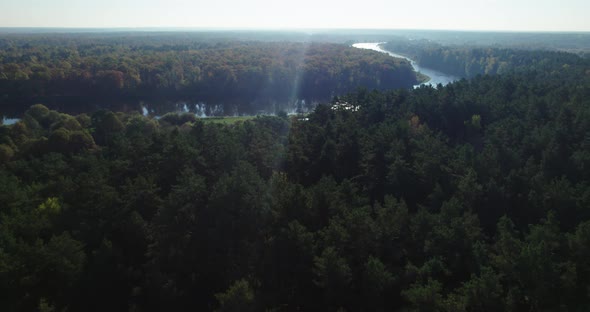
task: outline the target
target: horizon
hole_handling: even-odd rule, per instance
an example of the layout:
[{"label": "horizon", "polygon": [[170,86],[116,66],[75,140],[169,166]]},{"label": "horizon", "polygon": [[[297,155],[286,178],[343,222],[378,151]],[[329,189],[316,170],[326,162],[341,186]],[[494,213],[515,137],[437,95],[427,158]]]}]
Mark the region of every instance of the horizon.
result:
[{"label": "horizon", "polygon": [[42,0],[35,0],[25,3],[15,0],[8,0],[0,3],[0,12],[4,12],[0,27],[4,28],[129,29],[170,29],[261,30],[356,29],[411,30],[477,31],[496,32],[590,32],[590,23],[586,16],[590,9],[590,2],[582,0],[567,0],[559,3],[548,0],[522,0],[517,3],[507,0],[449,0],[443,3],[435,0],[425,0],[419,3],[412,2],[390,3],[384,0],[366,0],[360,5],[332,0],[317,1],[303,0],[278,4],[268,0],[252,0],[247,3],[236,0],[219,0],[215,2],[180,0],[104,0],[100,2],[86,3],[74,0],[55,0],[49,3]]},{"label": "horizon", "polygon": [[519,34],[539,34],[546,33],[550,34],[554,33],[561,34],[583,34],[590,33],[590,30],[537,30],[483,29],[443,29],[421,28],[341,28],[319,27],[236,27],[221,27],[169,26],[165,26],[111,27],[89,26],[72,27],[66,26],[0,26],[0,33],[4,30],[15,30],[32,32],[57,30],[61,32],[167,32],[343,32],[347,31],[378,32],[385,32],[389,31],[398,32],[441,32],[474,33],[496,33]]}]

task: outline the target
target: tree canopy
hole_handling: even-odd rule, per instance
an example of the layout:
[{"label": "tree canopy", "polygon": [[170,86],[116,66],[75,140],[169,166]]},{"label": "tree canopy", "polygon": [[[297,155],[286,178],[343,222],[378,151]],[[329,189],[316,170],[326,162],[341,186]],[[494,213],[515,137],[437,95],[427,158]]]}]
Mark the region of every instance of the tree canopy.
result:
[{"label": "tree canopy", "polygon": [[31,106],[19,122],[0,128],[0,305],[4,311],[58,310],[83,311],[150,311],[173,310],[267,311],[582,311],[590,309],[590,74],[589,60],[549,53],[547,62],[499,75],[478,76],[443,86],[380,91],[364,89],[332,98],[306,116],[262,116],[224,124],[184,115],[155,119],[136,113],[101,111],[73,116],[38,105]]}]

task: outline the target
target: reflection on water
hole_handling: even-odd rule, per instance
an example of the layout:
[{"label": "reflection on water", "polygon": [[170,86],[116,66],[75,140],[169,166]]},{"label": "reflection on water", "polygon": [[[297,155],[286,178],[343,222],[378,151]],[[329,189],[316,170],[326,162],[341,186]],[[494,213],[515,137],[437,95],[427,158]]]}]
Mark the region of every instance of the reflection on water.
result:
[{"label": "reflection on water", "polygon": [[225,116],[224,109],[222,105],[208,105],[202,102],[192,104],[185,102],[178,102],[170,106],[162,107],[157,104],[149,104],[142,100],[140,104],[141,107],[142,115],[155,117],[157,118],[164,114],[169,113],[191,113],[198,117],[204,118],[208,117],[219,116]]},{"label": "reflection on water", "polygon": [[20,118],[8,118],[4,117],[2,120],[2,124],[5,125],[10,125],[14,124],[20,120]]},{"label": "reflection on water", "polygon": [[215,101],[215,105],[200,100],[156,98],[135,98],[129,97],[124,99],[116,98],[101,98],[56,96],[52,97],[20,99],[12,99],[8,101],[0,101],[0,116],[5,124],[12,124],[18,121],[29,107],[40,103],[53,110],[72,115],[76,115],[84,113],[89,114],[102,109],[118,112],[136,112],[143,115],[157,118],[171,112],[182,113],[192,113],[199,117],[224,116],[269,115],[285,112],[289,114],[310,112],[319,102],[301,99],[290,100],[260,99],[254,101],[224,100]]}]

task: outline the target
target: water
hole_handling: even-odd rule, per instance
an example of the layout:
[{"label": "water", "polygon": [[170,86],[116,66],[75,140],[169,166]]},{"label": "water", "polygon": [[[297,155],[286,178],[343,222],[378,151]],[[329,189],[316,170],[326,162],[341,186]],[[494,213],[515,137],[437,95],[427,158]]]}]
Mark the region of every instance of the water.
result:
[{"label": "water", "polygon": [[282,111],[292,114],[310,112],[319,102],[302,99],[282,100],[269,98],[265,99],[247,100],[236,99],[232,100],[224,99],[209,99],[213,104],[197,99],[165,98],[141,98],[137,97],[105,98],[86,96],[69,97],[59,96],[44,97],[24,98],[9,102],[0,101],[0,122],[5,125],[10,125],[18,122],[25,112],[32,105],[41,103],[50,109],[73,115],[85,113],[90,115],[98,110],[104,109],[116,112],[138,112],[145,116],[157,118],[168,113],[191,113],[198,117],[236,116],[273,115]]},{"label": "water", "polygon": [[409,61],[416,72],[419,72],[429,77],[430,79],[420,84],[413,86],[416,87],[423,85],[429,85],[435,87],[439,84],[444,85],[460,79],[459,77],[454,76],[450,75],[431,69],[423,67],[419,65],[413,60],[407,57],[385,50],[380,47],[381,41],[376,43],[359,43],[353,44],[353,47],[363,49],[368,49],[376,51],[387,54],[393,57],[405,59]]},{"label": "water", "polygon": [[144,101],[140,101],[140,106],[142,115],[158,118],[167,113],[189,113],[201,118],[224,116],[231,116],[235,117],[240,116],[271,115],[275,115],[282,110],[288,114],[296,114],[309,112],[317,106],[318,102],[311,102],[308,105],[304,99],[296,99],[298,100],[284,101],[254,102],[234,103],[233,107],[216,104],[209,104],[200,101],[196,102],[186,101],[181,101],[171,102],[170,105],[163,107]]},{"label": "water", "polygon": [[21,118],[8,118],[4,117],[2,120],[2,124],[5,125],[12,125],[21,120],[19,119]]}]

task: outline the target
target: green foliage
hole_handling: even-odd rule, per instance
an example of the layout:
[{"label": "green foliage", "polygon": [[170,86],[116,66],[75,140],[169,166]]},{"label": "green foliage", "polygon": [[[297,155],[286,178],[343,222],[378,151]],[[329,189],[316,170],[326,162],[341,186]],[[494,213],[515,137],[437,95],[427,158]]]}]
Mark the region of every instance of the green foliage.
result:
[{"label": "green foliage", "polygon": [[198,119],[197,118],[194,114],[186,113],[181,114],[173,113],[168,113],[161,117],[160,121],[166,122],[171,124],[172,125],[180,126],[188,122],[194,122]]},{"label": "green foliage", "polygon": [[59,214],[61,211],[61,206],[60,206],[58,198],[52,197],[50,198],[49,198],[38,206],[38,211],[42,213],[53,214]]},{"label": "green foliage", "polygon": [[9,161],[14,155],[14,150],[9,146],[5,144],[0,144],[0,163],[3,163]]},{"label": "green foliage", "polygon": [[[362,89],[355,93],[335,96],[332,104],[347,103],[360,108],[355,111],[320,105],[303,119],[265,116],[201,120],[189,115],[168,115],[159,120],[140,115],[101,111],[74,117],[35,104],[14,126],[0,126],[0,309],[8,311],[214,310],[231,311],[586,311],[590,306],[590,208],[589,63],[574,56],[550,52],[488,50],[479,59],[489,61],[488,54],[527,60],[512,73],[464,80],[445,86],[379,92]],[[271,71],[276,85],[288,78],[279,68],[298,68],[289,61],[300,53],[300,44],[242,43],[181,47],[162,43],[133,50],[112,44],[54,48],[63,60],[36,73],[17,63],[1,69],[4,76],[25,81],[45,79],[57,70],[123,94],[149,85],[161,90],[185,90],[209,82],[212,92],[245,93]],[[310,44],[301,92],[318,89],[340,92],[348,86],[333,87],[340,80],[322,76],[334,56],[343,53],[336,68],[351,68],[347,78],[354,86],[386,64],[371,54],[367,72],[355,70],[365,56],[337,46]],[[0,54],[14,56],[21,48],[32,54],[35,47],[4,48]],[[86,62],[97,65],[78,73]],[[205,65],[211,55],[216,57],[214,65]],[[479,62],[470,62],[470,70],[476,70]]]},{"label": "green foliage", "polygon": [[388,271],[386,266],[377,258],[370,256],[365,265],[365,269],[363,279],[363,288],[367,300],[367,304],[373,304],[377,306],[382,305],[384,292],[390,288],[394,280],[393,275]]},{"label": "green foliage", "polygon": [[324,291],[324,298],[328,306],[336,307],[341,306],[346,302],[351,280],[352,274],[351,270],[345,259],[339,256],[335,248],[329,247],[322,252],[321,256],[314,258],[314,273],[316,277],[314,282],[318,287]]},{"label": "green foliage", "polygon": [[[153,34],[149,36],[125,34],[121,36],[110,34],[104,37],[96,37],[92,34],[54,36],[50,39],[28,35],[0,37],[1,42],[10,41],[11,49],[0,49],[0,87],[0,92],[12,96],[32,97],[41,96],[106,96],[115,97],[138,96],[159,96],[164,95],[193,97],[196,93],[204,100],[234,101],[239,98],[245,103],[270,98],[282,101],[290,101],[294,99],[330,99],[335,92],[339,94],[352,91],[360,84],[370,88],[410,87],[417,82],[416,75],[408,62],[376,52],[354,48],[346,45],[322,42],[286,42],[282,39],[275,41],[246,41],[215,38],[211,41],[210,34],[194,34],[187,36],[172,33],[167,35]],[[42,109],[36,109],[32,116],[39,121],[43,114]],[[234,105],[226,104],[227,111],[235,109]]]},{"label": "green foliage", "polygon": [[468,45],[446,46],[430,41],[417,40],[413,41],[402,41],[394,40],[384,45],[385,49],[409,55],[422,66],[460,77],[472,78],[478,75],[484,75],[507,74],[511,72],[535,69],[559,68],[561,70],[568,70],[571,64],[579,64],[582,58],[573,53],[557,52],[548,50],[512,49],[493,47],[485,47]]},{"label": "green foliage", "polygon": [[500,283],[500,279],[496,272],[489,268],[483,268],[480,276],[473,276],[453,293],[445,299],[443,310],[446,311],[497,311],[503,309],[503,303],[501,299],[502,291],[502,287]]},{"label": "green foliage", "polygon": [[223,117],[212,117],[204,118],[201,120],[205,123],[216,123],[230,125],[228,124],[233,124],[239,122],[250,120],[256,117],[249,116],[245,116],[231,117],[225,116]]},{"label": "green foliage", "polygon": [[53,312],[55,311],[55,307],[51,305],[43,298],[40,299],[38,310],[41,312]]},{"label": "green foliage", "polygon": [[228,288],[226,292],[217,294],[215,296],[218,301],[220,306],[217,311],[226,311],[230,312],[237,311],[253,311],[254,301],[255,297],[254,292],[247,280],[242,279],[236,281]]},{"label": "green foliage", "polygon": [[409,289],[405,290],[402,292],[404,296],[411,303],[413,311],[427,312],[428,311],[440,311],[442,303],[442,297],[440,293],[442,289],[441,283],[435,280],[430,279],[424,284],[417,283],[410,285]]}]

